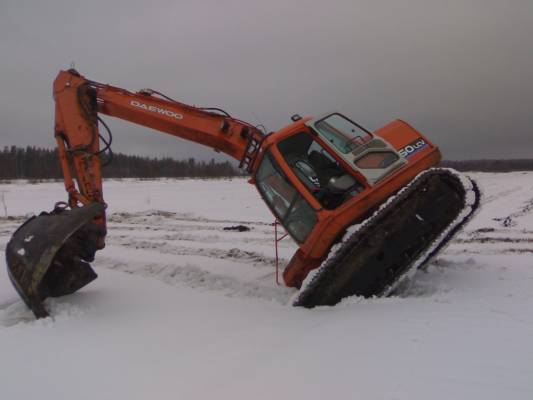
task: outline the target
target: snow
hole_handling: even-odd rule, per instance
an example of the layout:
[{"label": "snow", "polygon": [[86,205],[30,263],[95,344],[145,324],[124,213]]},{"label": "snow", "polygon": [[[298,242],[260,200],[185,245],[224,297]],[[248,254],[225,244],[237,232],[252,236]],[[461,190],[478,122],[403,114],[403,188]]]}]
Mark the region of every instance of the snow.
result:
[{"label": "snow", "polygon": [[[272,217],[253,187],[243,179],[219,180],[107,181],[104,187],[109,213],[109,242],[93,264],[100,277],[77,294],[46,301],[53,317],[35,321],[10,285],[4,265],[0,269],[0,399],[122,399],[171,398],[195,399],[286,398],[298,399],[351,398],[378,399],[533,399],[533,173],[518,172],[503,174],[470,174],[484,190],[483,204],[476,216],[425,272],[417,272],[410,287],[394,297],[375,299],[351,298],[334,307],[322,307],[310,310],[288,306],[293,290],[275,284]],[[0,185],[8,215],[0,219],[0,251],[12,233],[28,214],[52,208],[54,202],[65,198],[62,183],[31,184],[16,183]],[[287,262],[296,246],[288,238],[279,243],[283,262]],[[224,227],[241,224],[252,228],[249,232],[223,231]]]},{"label": "snow", "polygon": [[[253,186],[246,183],[246,179],[196,180],[189,179],[177,180],[170,179],[152,180],[141,180],[126,179],[107,181],[104,186],[104,196],[108,205],[108,213],[124,212],[129,213],[133,212],[155,210],[181,213],[185,217],[192,213],[201,218],[237,221],[271,221],[272,217],[268,208],[257,204],[258,196]],[[39,207],[43,207],[48,211],[52,210],[55,202],[66,199],[63,182],[58,182],[30,185],[21,180],[14,183],[0,185],[8,215],[17,216],[41,212]],[[220,214],[220,209],[228,208],[229,213]]]}]

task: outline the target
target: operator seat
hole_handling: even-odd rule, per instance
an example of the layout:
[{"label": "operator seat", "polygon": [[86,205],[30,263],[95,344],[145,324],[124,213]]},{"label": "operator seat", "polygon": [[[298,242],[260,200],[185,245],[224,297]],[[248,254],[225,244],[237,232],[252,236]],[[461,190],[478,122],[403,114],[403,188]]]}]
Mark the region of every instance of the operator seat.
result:
[{"label": "operator seat", "polygon": [[321,186],[325,187],[331,178],[343,174],[342,170],[335,162],[331,160],[325,155],[318,151],[314,150],[309,153],[308,158],[309,162],[316,172],[320,181]]}]

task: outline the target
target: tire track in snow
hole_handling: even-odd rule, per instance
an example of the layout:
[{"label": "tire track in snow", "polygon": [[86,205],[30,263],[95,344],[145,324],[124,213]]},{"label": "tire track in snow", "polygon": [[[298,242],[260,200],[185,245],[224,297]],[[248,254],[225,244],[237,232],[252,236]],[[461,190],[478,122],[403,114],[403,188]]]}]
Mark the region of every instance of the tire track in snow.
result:
[{"label": "tire track in snow", "polygon": [[483,244],[504,243],[533,243],[533,237],[526,238],[498,237],[492,237],[488,236],[486,237],[470,238],[466,238],[462,239],[460,238],[455,240],[455,243],[479,243]]},{"label": "tire track in snow", "polygon": [[[209,224],[186,224],[158,223],[154,223],[150,220],[146,220],[138,223],[133,223],[130,221],[123,222],[109,221],[109,226],[122,229],[128,231],[135,231],[140,229],[152,231],[163,231],[176,232],[192,230],[199,231],[206,231],[229,232],[222,229],[230,224],[217,225],[215,224],[207,225]],[[258,227],[251,223],[244,223],[234,222],[230,225],[244,225],[251,229],[248,233],[255,233],[273,236],[274,230],[273,226],[265,225]]]},{"label": "tire track in snow", "polygon": [[202,222],[212,224],[236,224],[260,226],[268,226],[272,224],[268,222],[250,221],[223,219],[211,219],[195,216],[190,213],[178,213],[156,210],[152,210],[148,211],[144,211],[132,213],[120,212],[109,215],[108,220],[112,222],[124,223],[129,221],[129,222],[137,224],[144,224],[148,221],[151,223],[156,223],[159,221],[169,221],[196,222]]},{"label": "tire track in snow", "polygon": [[[169,231],[165,229],[146,229],[141,231],[137,228],[129,228],[125,229],[121,226],[116,225],[111,227],[110,234],[115,238],[121,238],[121,239],[133,237],[140,239],[149,240],[186,241],[204,243],[237,243],[258,244],[273,247],[274,235],[263,235],[255,233],[250,234],[250,232],[243,233],[221,232],[219,234],[209,233],[213,231],[202,231],[194,229],[186,230],[177,230]],[[289,240],[280,243],[280,247],[296,247]],[[207,232],[204,236],[203,232]]]},{"label": "tire track in snow", "polygon": [[[149,240],[139,240],[129,237],[123,239],[111,238],[108,243],[121,246],[121,247],[138,249],[154,251],[158,253],[166,254],[170,254],[178,256],[199,256],[220,259],[231,259],[237,262],[254,265],[254,267],[261,266],[270,267],[275,266],[275,258],[267,256],[257,252],[251,251],[245,251],[235,247],[228,250],[213,247],[205,248],[203,247],[199,248],[173,245],[167,242],[161,242]],[[288,261],[282,258],[280,263],[285,263]]]},{"label": "tire track in snow", "polygon": [[497,193],[492,194],[488,196],[484,196],[483,202],[482,206],[488,204],[489,204],[495,201],[509,196],[513,194],[521,191],[523,189],[520,187],[517,187],[506,190],[503,190]]},{"label": "tire track in snow", "polygon": [[[95,266],[141,276],[155,278],[171,285],[183,285],[189,288],[219,292],[226,296],[235,297],[249,297],[286,304],[296,289],[276,285],[274,275],[275,258],[254,250],[247,250],[237,247],[241,244],[267,246],[273,250],[274,232],[273,226],[267,223],[253,223],[249,221],[221,220],[212,220],[187,216],[164,212],[144,212],[142,213],[114,213],[109,220],[110,229],[107,241],[109,245],[125,249],[127,256],[121,257],[122,251],[113,252],[113,256],[106,255],[98,257]],[[252,231],[244,232],[224,231],[223,228],[229,225],[244,225],[250,227]],[[175,263],[167,258],[157,257],[158,254],[178,256]],[[296,246],[291,241],[280,243],[284,249]],[[219,273],[215,271],[223,260],[229,260],[229,264],[221,265],[223,272]],[[131,250],[136,251],[149,252],[144,254],[140,253],[137,261]],[[284,265],[288,260],[280,257],[280,264]],[[209,265],[211,259],[219,264]],[[147,262],[140,259],[150,259]],[[155,254],[150,258],[149,253]]]},{"label": "tire track in snow", "polygon": [[267,278],[271,283],[264,286],[259,284],[259,282],[249,282],[241,281],[230,276],[215,274],[188,263],[184,265],[179,265],[160,263],[131,262],[110,257],[101,257],[98,264],[99,266],[107,269],[114,270],[145,277],[155,278],[169,285],[183,285],[190,288],[219,292],[228,297],[244,297],[255,298],[268,301],[274,301],[281,304],[287,304],[295,290],[284,286],[278,286],[273,284],[273,273],[270,273],[262,278]]},{"label": "tire track in snow", "polygon": [[520,210],[514,212],[505,217],[493,218],[494,221],[500,222],[500,225],[504,227],[512,227],[517,225],[519,223],[515,220],[526,215],[533,212],[533,198],[529,198],[531,199],[527,200]]},{"label": "tire track in snow", "polygon": [[533,248],[494,248],[480,249],[476,249],[465,247],[466,248],[454,249],[450,249],[445,253],[448,255],[473,254],[482,255],[490,255],[513,254],[533,254]]}]

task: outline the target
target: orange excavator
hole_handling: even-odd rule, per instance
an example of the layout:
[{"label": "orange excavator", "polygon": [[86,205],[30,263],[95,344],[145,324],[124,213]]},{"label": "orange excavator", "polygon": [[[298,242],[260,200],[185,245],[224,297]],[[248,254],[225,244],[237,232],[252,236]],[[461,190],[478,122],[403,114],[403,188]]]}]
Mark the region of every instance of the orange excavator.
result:
[{"label": "orange excavator", "polygon": [[[55,135],[68,201],[56,203],[53,210],[31,218],[14,233],[6,248],[9,277],[19,294],[38,319],[49,315],[44,303],[45,298],[71,294],[97,277],[90,265],[96,252],[105,246],[106,221],[101,168],[106,154],[111,154],[111,133],[100,115],[105,114],[214,148],[238,160],[274,216],[299,247],[283,271],[284,284],[300,289],[293,302],[295,306],[310,307],[335,304],[349,296],[378,296],[390,294],[417,269],[425,265],[471,217],[479,204],[479,192],[474,181],[450,169],[434,168],[441,156],[437,147],[407,123],[397,119],[372,133],[337,111],[316,118],[293,115],[291,124],[267,135],[253,125],[233,117],[222,109],[195,107],[178,102],[157,91],[146,89],[134,93],[120,88],[89,80],[72,69],[59,72],[53,86],[55,105]],[[101,135],[100,126],[108,130],[109,136]]]}]

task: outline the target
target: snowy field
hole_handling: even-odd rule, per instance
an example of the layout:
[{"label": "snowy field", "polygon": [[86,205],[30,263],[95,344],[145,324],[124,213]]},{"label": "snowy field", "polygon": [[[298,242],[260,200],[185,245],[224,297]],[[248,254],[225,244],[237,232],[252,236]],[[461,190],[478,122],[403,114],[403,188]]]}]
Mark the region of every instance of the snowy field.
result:
[{"label": "snowy field", "polygon": [[[61,183],[0,184],[0,399],[322,399],[502,399],[533,399],[533,172],[501,174],[472,174],[484,191],[483,207],[470,224],[424,272],[417,272],[411,286],[395,297],[378,299],[351,298],[337,306],[305,310],[286,305],[294,290],[276,285],[272,217],[254,189],[242,179],[214,181],[188,180],[137,181],[107,181],[104,194],[109,204],[109,243],[93,264],[100,278],[74,295],[46,301],[53,317],[36,322],[8,282],[3,252],[11,233],[29,213],[51,208],[54,202],[66,198]],[[281,242],[281,260],[286,263],[296,247],[287,239]],[[241,224],[252,228],[249,232],[226,231],[222,228]]]}]

